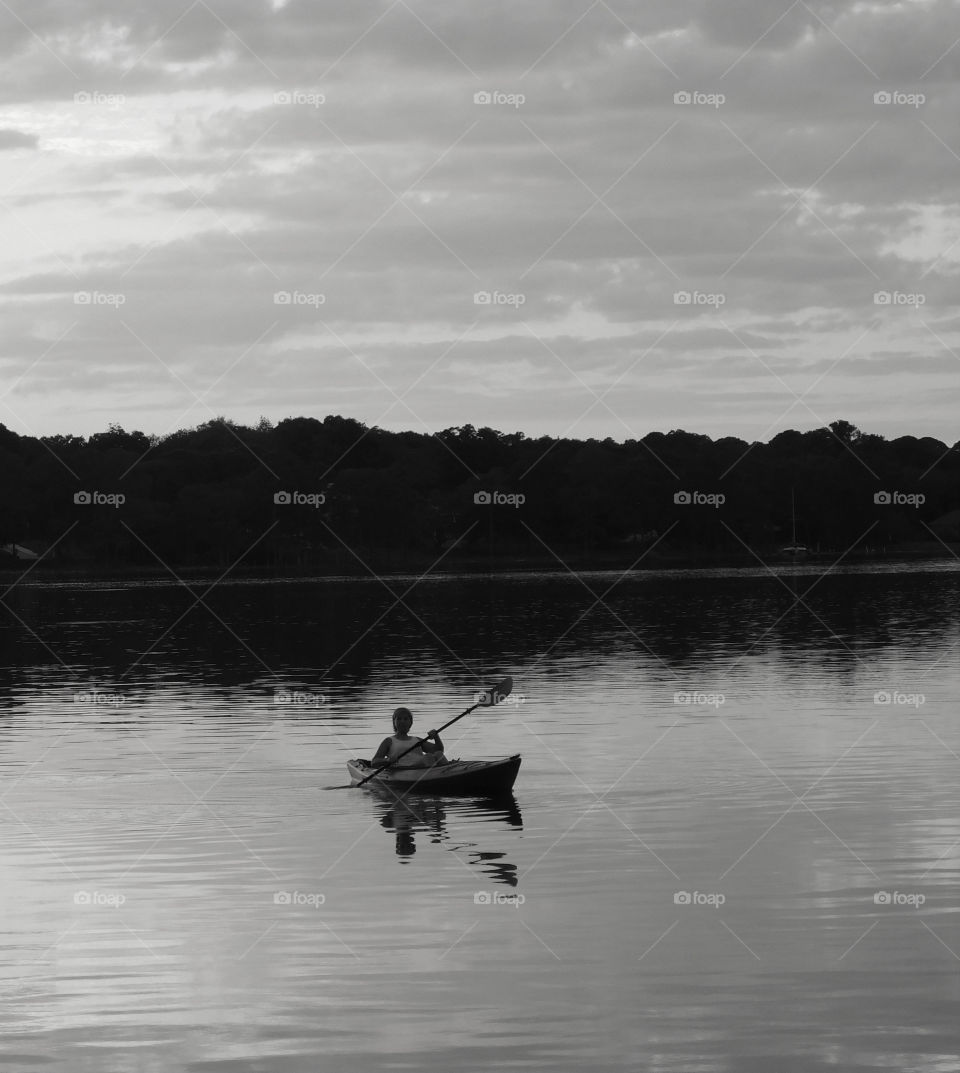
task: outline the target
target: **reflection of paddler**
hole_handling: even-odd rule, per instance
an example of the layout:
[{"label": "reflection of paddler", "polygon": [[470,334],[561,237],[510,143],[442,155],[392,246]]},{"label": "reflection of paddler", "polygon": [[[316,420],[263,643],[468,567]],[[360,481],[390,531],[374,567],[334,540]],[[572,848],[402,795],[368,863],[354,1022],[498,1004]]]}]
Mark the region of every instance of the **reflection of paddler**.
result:
[{"label": "reflection of paddler", "polygon": [[396,836],[396,855],[403,857],[412,856],[416,851],[414,833],[418,825],[428,829],[432,827],[431,841],[438,844],[442,841],[441,832],[445,817],[442,806],[439,801],[428,802],[420,801],[415,808],[408,800],[398,798],[392,808],[384,814],[380,824],[386,829],[394,831]]},{"label": "reflection of paddler", "polygon": [[404,857],[412,856],[417,851],[412,826],[408,823],[396,823],[392,813],[388,813],[383,818],[381,822],[386,829],[395,831],[395,847],[397,856]]},{"label": "reflection of paddler", "polygon": [[[481,849],[473,839],[451,841],[447,828],[448,818],[458,819],[481,817],[497,820],[512,828],[523,829],[523,819],[516,799],[511,793],[500,798],[452,802],[437,796],[411,796],[396,793],[391,786],[373,784],[377,788],[383,812],[380,822],[384,829],[395,833],[396,854],[403,863],[416,853],[415,833],[418,829],[427,830],[431,842],[456,854],[464,863],[480,867],[486,875],[506,886],[516,888],[520,881],[517,865],[505,859],[505,853]],[[474,834],[479,829],[472,827],[469,834]]]}]

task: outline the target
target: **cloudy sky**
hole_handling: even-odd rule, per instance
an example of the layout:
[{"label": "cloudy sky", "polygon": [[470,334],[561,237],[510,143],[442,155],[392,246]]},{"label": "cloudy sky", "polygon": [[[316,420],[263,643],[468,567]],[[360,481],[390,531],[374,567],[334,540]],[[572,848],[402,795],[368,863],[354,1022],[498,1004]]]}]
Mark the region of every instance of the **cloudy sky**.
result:
[{"label": "cloudy sky", "polygon": [[11,0],[0,6],[0,421],[21,434],[92,433],[112,422],[158,434],[224,415],[240,421],[338,413],[384,427],[432,430],[468,423],[525,432],[625,438],[678,428],[751,440],[844,418],[871,432],[959,438],[960,294],[960,7],[945,0],[882,2],[755,0],[287,0]]}]

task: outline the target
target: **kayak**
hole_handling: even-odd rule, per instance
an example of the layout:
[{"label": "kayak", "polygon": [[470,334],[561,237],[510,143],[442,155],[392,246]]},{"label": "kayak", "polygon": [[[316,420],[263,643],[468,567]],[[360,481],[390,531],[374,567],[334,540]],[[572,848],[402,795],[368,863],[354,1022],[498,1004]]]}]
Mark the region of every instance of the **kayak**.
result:
[{"label": "kayak", "polygon": [[[396,790],[437,794],[491,795],[507,792],[513,787],[522,759],[518,754],[507,758],[488,761],[454,761],[428,768],[391,768],[364,785],[373,787],[378,784]],[[368,761],[361,759],[346,762],[353,786],[376,770]]]},{"label": "kayak", "polygon": [[[508,792],[513,787],[522,759],[518,754],[506,758],[487,761],[454,761],[428,768],[390,768],[364,785],[371,787],[382,785],[393,790],[437,794],[491,796]],[[365,759],[355,759],[346,762],[353,786],[377,770]]]}]

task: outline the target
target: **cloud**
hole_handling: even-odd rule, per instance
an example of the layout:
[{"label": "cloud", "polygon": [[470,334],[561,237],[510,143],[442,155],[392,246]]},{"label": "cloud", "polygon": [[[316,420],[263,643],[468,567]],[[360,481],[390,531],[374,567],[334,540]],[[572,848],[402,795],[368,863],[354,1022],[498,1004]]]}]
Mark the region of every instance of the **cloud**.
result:
[{"label": "cloud", "polygon": [[33,149],[37,147],[38,138],[34,135],[15,130],[7,129],[0,129],[0,150],[9,149],[29,148]]},{"label": "cloud", "polygon": [[[179,12],[116,0],[41,0],[24,26],[0,7],[0,40],[7,74],[0,87],[0,148],[31,147],[36,153],[2,155],[0,173],[12,238],[0,252],[0,352],[21,381],[6,402],[48,432],[73,406],[98,421],[110,402],[155,430],[191,400],[179,377],[197,391],[218,379],[215,410],[240,418],[337,409],[371,422],[394,400],[378,378],[398,391],[439,360],[416,396],[416,418],[397,404],[389,419],[415,427],[492,423],[555,433],[589,409],[578,430],[601,436],[682,424],[736,434],[749,414],[734,398],[767,403],[756,383],[771,376],[751,351],[784,377],[823,373],[869,328],[868,343],[826,377],[824,388],[890,420],[889,385],[943,436],[951,422],[944,346],[960,342],[955,293],[960,217],[955,194],[960,155],[954,120],[960,95],[960,16],[949,3],[797,3],[614,0],[591,8],[580,0],[530,0],[522,5],[413,0],[203,2]],[[880,291],[924,295],[924,306],[875,304]],[[621,377],[615,418],[592,397]],[[123,304],[75,303],[78,292],[123,296]],[[927,385],[939,379],[945,390],[932,411]],[[476,304],[478,291],[513,300]],[[306,298],[278,305],[278,291]],[[494,420],[478,417],[494,399]]]}]

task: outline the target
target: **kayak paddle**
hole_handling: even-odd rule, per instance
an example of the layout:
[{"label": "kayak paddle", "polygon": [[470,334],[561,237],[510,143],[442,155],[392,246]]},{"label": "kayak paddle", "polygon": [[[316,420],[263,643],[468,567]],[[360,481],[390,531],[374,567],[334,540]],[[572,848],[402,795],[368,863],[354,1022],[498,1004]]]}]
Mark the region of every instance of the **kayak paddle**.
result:
[{"label": "kayak paddle", "polygon": [[[436,731],[437,735],[479,707],[492,707],[507,697],[511,692],[513,683],[512,678],[508,676],[499,683],[482,693],[479,700],[460,714],[443,725]],[[359,787],[396,764],[400,760],[415,749],[421,744],[417,742],[386,764],[376,770],[354,785]]]}]

